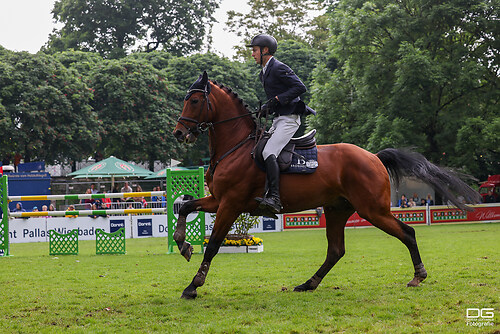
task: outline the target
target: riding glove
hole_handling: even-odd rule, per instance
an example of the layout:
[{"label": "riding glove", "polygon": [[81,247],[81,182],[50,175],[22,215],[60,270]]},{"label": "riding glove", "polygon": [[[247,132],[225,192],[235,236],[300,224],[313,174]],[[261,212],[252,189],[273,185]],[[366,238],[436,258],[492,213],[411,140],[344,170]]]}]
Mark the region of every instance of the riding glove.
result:
[{"label": "riding glove", "polygon": [[261,116],[264,117],[274,113],[279,103],[278,99],[275,97],[270,99],[261,107]]}]

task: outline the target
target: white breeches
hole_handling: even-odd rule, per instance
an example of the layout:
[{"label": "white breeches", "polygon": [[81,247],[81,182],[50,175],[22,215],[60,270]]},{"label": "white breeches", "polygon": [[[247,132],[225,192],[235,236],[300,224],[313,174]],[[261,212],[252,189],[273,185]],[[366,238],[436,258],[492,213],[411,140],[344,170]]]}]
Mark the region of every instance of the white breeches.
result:
[{"label": "white breeches", "polygon": [[290,114],[292,115],[285,115],[279,116],[274,118],[272,125],[269,131],[271,134],[271,136],[264,148],[262,155],[265,161],[270,155],[274,155],[278,157],[280,153],[296,132],[298,129],[301,123],[300,115]]}]

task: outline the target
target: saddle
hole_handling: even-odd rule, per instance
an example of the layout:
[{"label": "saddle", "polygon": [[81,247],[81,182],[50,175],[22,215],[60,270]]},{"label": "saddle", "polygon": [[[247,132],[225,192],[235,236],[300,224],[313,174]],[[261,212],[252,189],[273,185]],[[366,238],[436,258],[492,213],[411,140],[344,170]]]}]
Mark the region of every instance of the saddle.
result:
[{"label": "saddle", "polygon": [[[317,157],[317,150],[315,136],[316,132],[315,128],[301,137],[293,138],[290,141],[284,148],[277,159],[282,174],[293,173],[308,174],[314,172],[318,166]],[[265,164],[261,153],[272,134],[265,132],[257,144],[254,151],[254,159],[257,165],[261,170],[265,171]]]}]

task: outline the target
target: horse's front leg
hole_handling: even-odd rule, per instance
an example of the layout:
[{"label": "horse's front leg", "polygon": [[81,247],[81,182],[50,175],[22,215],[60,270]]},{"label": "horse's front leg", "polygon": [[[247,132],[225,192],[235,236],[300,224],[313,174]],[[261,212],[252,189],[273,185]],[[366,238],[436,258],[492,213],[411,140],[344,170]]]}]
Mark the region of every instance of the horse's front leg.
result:
[{"label": "horse's front leg", "polygon": [[206,276],[207,276],[210,266],[212,260],[218,252],[221,245],[235,220],[242,213],[233,205],[221,205],[217,211],[217,215],[215,221],[213,230],[209,242],[205,251],[204,258],[197,273],[190,284],[183,292],[181,297],[187,299],[194,299],[197,295],[196,289],[204,284]]},{"label": "horse's front leg", "polygon": [[179,215],[175,231],[173,237],[174,240],[177,244],[181,255],[185,257],[189,262],[192,255],[193,249],[192,245],[188,242],[185,241],[186,233],[186,221],[187,217],[191,212],[198,211],[202,211],[211,213],[215,213],[218,209],[219,203],[211,194],[210,196],[185,202],[181,207],[179,211]]}]

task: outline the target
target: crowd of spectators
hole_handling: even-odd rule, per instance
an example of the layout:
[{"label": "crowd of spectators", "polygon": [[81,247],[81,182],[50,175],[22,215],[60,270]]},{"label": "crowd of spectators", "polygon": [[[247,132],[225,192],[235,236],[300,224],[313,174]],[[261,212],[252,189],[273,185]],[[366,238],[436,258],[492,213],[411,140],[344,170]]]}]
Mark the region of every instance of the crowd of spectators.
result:
[{"label": "crowd of spectators", "polygon": [[[71,204],[64,210],[68,211],[89,210],[122,209],[132,209],[152,207],[153,208],[159,208],[166,207],[166,200],[165,196],[152,196],[149,203],[144,196],[138,196],[136,197],[112,198],[94,199],[83,199],[76,205]],[[123,187],[116,185],[114,187],[111,191],[113,193],[122,193],[143,192],[142,186],[138,185],[133,190],[128,181],[125,181]],[[50,211],[55,211],[56,209],[54,204],[50,204],[49,206],[45,205],[41,206],[41,211],[48,213],[42,217],[50,217]],[[86,190],[85,194],[97,194],[99,193],[93,182],[90,187]],[[27,212],[23,207],[22,202],[18,202],[12,212]],[[89,217],[95,218],[100,217],[106,217],[106,215],[101,214],[99,215],[90,215]],[[75,218],[79,215],[72,214],[68,214],[64,217]],[[161,186],[155,186],[152,191],[161,191]],[[31,212],[39,212],[38,206],[34,206]]]},{"label": "crowd of spectators", "polygon": [[401,199],[399,199],[398,203],[398,207],[403,208],[409,208],[419,206],[425,206],[429,205],[430,206],[434,205],[434,201],[431,194],[427,194],[427,196],[423,198],[419,198],[418,194],[414,193],[412,197],[408,198],[407,198],[405,194],[402,194]]}]

